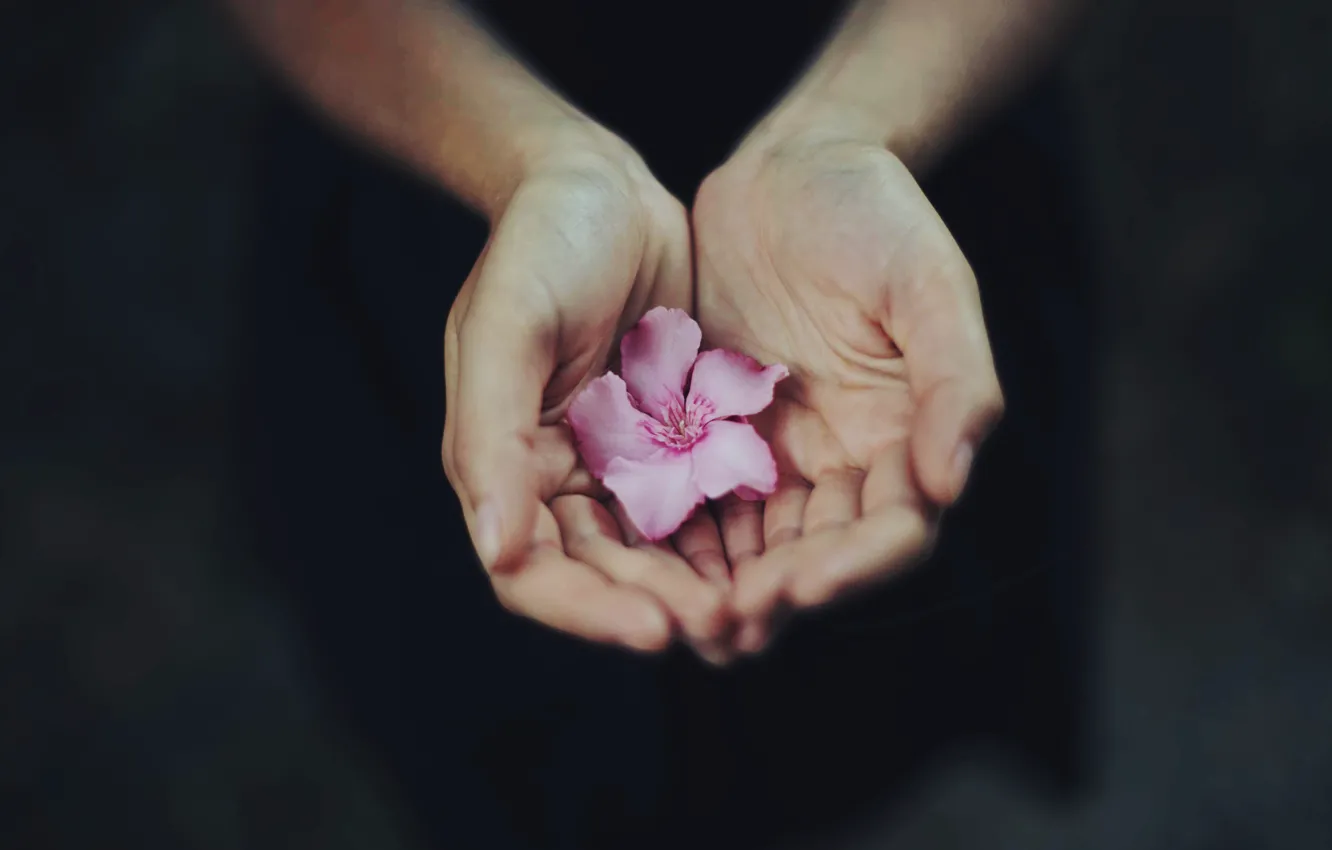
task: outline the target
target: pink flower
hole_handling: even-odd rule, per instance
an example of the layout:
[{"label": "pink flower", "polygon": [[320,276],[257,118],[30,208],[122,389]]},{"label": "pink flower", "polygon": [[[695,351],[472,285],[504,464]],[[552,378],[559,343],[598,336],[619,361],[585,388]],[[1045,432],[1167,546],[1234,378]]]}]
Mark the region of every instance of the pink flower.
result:
[{"label": "pink flower", "polygon": [[790,374],[784,365],[764,366],[743,354],[721,350],[699,351],[702,333],[697,323],[683,310],[655,307],[621,340],[622,378],[611,372],[594,380],[573,400],[567,415],[588,470],[618,498],[630,522],[648,540],[660,540],[675,532],[702,502],[735,492],[743,498],[762,498],[776,490],[777,468],[768,445],[748,423],[734,419],[758,413],[772,403],[775,383]]}]

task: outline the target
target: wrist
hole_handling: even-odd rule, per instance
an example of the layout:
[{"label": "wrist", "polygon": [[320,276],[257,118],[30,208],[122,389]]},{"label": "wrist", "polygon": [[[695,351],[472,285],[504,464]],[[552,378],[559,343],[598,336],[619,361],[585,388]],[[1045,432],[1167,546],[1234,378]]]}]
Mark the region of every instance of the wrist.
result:
[{"label": "wrist", "polygon": [[1077,0],[901,0],[856,3],[838,34],[766,122],[778,133],[817,132],[880,145],[916,172],[929,168],[962,131],[1008,96],[1032,71],[1071,20]]},{"label": "wrist", "polygon": [[844,142],[876,147],[886,150],[912,167],[924,161],[928,147],[909,109],[897,108],[882,102],[870,103],[839,91],[835,80],[821,80],[814,72],[775,107],[744,139],[741,146],[751,149],[771,149],[788,146],[794,143],[809,144]]},{"label": "wrist", "polygon": [[480,205],[482,214],[493,222],[507,207],[514,194],[522,184],[549,174],[576,172],[609,175],[624,180],[626,190],[638,174],[647,172],[641,160],[627,143],[594,121],[570,109],[568,114],[530,122],[509,135],[508,152],[493,185]]},{"label": "wrist", "polygon": [[841,139],[886,147],[889,129],[881,117],[862,109],[811,93],[797,92],[785,99],[746,135],[742,145],[749,147],[764,147],[784,144],[793,139]]}]

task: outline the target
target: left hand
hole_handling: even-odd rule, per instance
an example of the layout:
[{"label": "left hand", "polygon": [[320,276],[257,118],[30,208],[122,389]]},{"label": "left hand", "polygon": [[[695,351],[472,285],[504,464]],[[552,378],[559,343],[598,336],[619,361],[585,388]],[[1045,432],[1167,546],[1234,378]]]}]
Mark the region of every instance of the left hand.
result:
[{"label": "left hand", "polygon": [[735,649],[755,653],[768,642],[778,613],[819,606],[881,580],[928,552],[940,511],[958,499],[978,447],[1001,415],[1003,401],[988,342],[975,276],[950,233],[903,163],[880,144],[822,128],[778,135],[759,130],[701,186],[693,211],[697,273],[697,311],[706,344],[745,352],[766,364],[783,363],[793,375],[778,386],[778,399],[754,423],[771,442],[782,477],[778,489],[759,510],[741,503],[723,515],[723,535],[734,572],[733,606],[741,619]]}]

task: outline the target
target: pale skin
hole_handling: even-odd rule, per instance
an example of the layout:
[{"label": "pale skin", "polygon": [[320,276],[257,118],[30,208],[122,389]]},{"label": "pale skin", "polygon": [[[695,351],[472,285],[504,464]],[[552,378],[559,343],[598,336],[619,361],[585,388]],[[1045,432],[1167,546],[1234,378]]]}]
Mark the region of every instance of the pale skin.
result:
[{"label": "pale skin", "polygon": [[[462,503],[477,552],[504,607],[577,637],[643,651],[661,650],[678,637],[715,664],[767,646],[784,612],[820,606],[890,576],[927,553],[939,514],[961,494],[972,458],[1003,409],[973,273],[916,182],[963,126],[1004,97],[1055,39],[1069,16],[1071,0],[864,0],[855,6],[809,70],[701,187],[691,213],[663,189],[631,148],[552,92],[456,7],[419,0],[228,0],[252,37],[293,82],[336,120],[408,163],[488,217],[492,233],[447,318],[444,349],[447,414],[442,449],[444,468]],[[606,369],[619,336],[657,304],[694,311],[709,343],[790,367],[777,401],[756,423],[773,444],[783,482],[766,503],[727,503],[717,522],[701,511],[670,541],[647,545],[626,534],[577,460],[562,414],[579,388]]]}]

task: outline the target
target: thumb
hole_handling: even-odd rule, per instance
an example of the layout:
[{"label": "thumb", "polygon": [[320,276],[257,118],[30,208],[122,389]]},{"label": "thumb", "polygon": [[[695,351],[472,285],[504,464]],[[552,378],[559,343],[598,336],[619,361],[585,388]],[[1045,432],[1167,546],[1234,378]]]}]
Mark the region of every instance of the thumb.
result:
[{"label": "thumb", "polygon": [[916,416],[911,435],[912,458],[922,488],[932,501],[943,507],[951,506],[961,496],[979,447],[1001,416],[1003,404],[996,382],[978,382],[959,377],[936,382],[918,399]]},{"label": "thumb", "polygon": [[912,310],[908,331],[900,336],[916,410],[910,438],[913,464],[925,495],[943,508],[951,505],[961,496],[979,447],[1002,416],[1004,404],[989,345],[979,301],[973,294],[942,287],[935,290],[936,303],[920,306],[928,308]]},{"label": "thumb", "polygon": [[544,391],[554,366],[553,335],[540,318],[522,309],[522,304],[495,305],[481,293],[486,289],[480,286],[457,326],[456,339],[446,346],[446,357],[456,361],[446,365],[446,376],[457,384],[448,394],[446,414],[445,467],[462,503],[473,543],[486,570],[501,570],[517,564],[531,543],[539,502],[536,445]]}]

